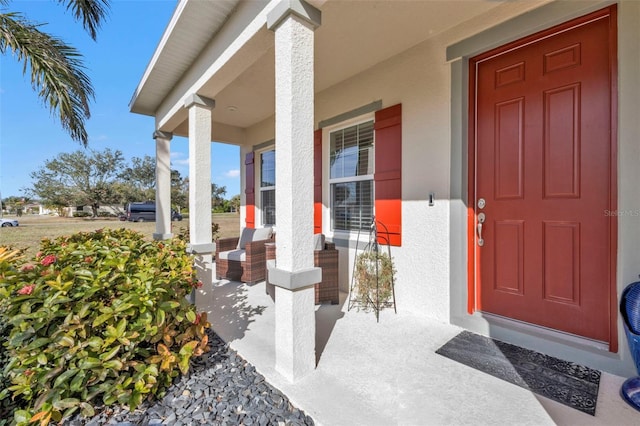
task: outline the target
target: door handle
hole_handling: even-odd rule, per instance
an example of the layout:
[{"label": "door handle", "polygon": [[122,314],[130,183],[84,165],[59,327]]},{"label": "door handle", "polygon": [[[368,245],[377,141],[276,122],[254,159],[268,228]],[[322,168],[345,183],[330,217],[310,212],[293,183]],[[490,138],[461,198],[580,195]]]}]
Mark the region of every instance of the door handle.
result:
[{"label": "door handle", "polygon": [[481,248],[484,244],[484,239],[482,238],[483,224],[485,221],[485,213],[479,213],[478,216],[477,231],[478,235],[478,239],[477,243]]}]

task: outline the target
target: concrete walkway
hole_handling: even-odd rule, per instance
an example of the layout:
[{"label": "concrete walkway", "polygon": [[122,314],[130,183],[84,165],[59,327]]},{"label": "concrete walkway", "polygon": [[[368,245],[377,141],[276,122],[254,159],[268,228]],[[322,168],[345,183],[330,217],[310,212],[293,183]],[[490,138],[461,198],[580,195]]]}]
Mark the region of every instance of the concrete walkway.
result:
[{"label": "concrete walkway", "polygon": [[207,311],[214,330],[257,369],[273,385],[285,393],[296,406],[312,416],[318,425],[572,425],[640,425],[640,413],[626,404],[619,395],[620,384],[626,379],[603,372],[595,417],[583,413],[436,354],[437,349],[460,332],[460,328],[407,314],[399,306],[397,315],[391,310],[382,311],[378,324],[373,313],[347,311],[346,294],[341,294],[341,305],[319,305],[316,311],[316,348],[317,368],[313,373],[296,383],[290,383],[275,371],[274,328],[274,302],[265,292],[264,281],[253,286],[223,280],[201,290],[196,301],[199,309]]}]

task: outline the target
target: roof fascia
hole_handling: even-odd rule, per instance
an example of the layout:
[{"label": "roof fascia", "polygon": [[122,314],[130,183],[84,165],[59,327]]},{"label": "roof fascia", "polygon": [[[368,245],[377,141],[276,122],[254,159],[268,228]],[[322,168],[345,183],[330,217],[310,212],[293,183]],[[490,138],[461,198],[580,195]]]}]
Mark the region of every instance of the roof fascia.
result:
[{"label": "roof fascia", "polygon": [[173,33],[187,4],[187,1],[178,1],[168,25],[167,26],[146,68],[140,81],[137,86],[129,103],[129,106],[132,111],[135,107],[135,103],[137,99],[148,79],[153,69],[157,63],[169,39]]}]

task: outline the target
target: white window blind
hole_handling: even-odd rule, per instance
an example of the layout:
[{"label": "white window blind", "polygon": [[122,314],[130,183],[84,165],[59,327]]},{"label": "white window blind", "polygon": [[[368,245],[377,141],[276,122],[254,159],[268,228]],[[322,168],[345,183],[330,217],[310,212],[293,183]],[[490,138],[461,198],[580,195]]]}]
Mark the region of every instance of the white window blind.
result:
[{"label": "white window blind", "polygon": [[374,194],[373,190],[374,156],[374,124],[372,120],[364,123],[350,126],[330,133],[330,167],[331,205],[331,221],[332,229],[347,231],[361,229],[368,229],[373,218]]}]

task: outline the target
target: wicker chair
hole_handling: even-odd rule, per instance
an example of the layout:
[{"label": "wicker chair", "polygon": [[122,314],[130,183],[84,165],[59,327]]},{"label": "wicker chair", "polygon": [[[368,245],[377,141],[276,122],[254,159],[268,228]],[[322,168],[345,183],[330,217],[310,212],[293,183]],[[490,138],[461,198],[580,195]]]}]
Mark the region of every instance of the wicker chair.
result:
[{"label": "wicker chair", "polygon": [[254,283],[265,279],[266,271],[265,243],[273,241],[274,235],[270,227],[257,230],[247,228],[242,231],[241,236],[228,238],[218,239],[216,243],[216,275],[217,279],[225,278],[234,281],[240,281],[250,283]]},{"label": "wicker chair", "polygon": [[322,268],[322,281],[315,285],[315,303],[318,304],[324,302],[331,302],[331,304],[339,304],[338,269],[338,251],[335,247],[335,243],[329,242],[324,242],[324,249],[314,251],[314,266]]},{"label": "wicker chair", "polygon": [[[338,267],[338,251],[335,247],[335,243],[327,242],[324,241],[324,236],[317,233],[314,237],[319,240],[318,244],[324,248],[314,250],[314,266],[322,269],[322,282],[315,284],[315,304],[319,304],[325,302],[330,302],[333,304],[339,304]],[[275,244],[268,244],[266,250],[266,256],[267,260],[271,260],[275,259]],[[267,277],[266,286],[266,292],[273,297],[274,293],[269,290],[270,284]]]}]

